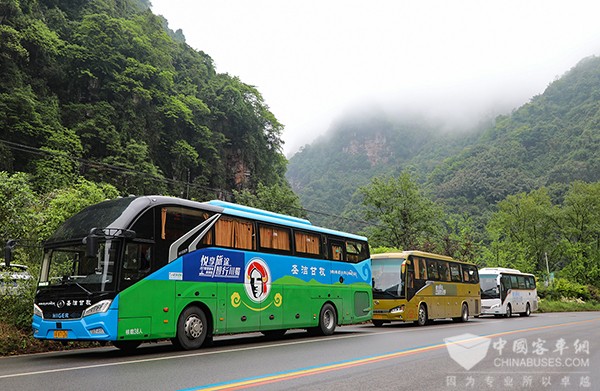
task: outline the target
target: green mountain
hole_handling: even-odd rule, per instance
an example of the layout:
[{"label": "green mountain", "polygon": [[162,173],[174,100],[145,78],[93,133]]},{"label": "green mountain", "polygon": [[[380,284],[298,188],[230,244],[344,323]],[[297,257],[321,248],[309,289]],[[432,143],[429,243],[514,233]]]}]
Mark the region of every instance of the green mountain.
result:
[{"label": "green mountain", "polygon": [[235,189],[255,189],[259,182],[265,185],[285,184],[286,160],[282,153],[281,125],[270,111],[258,90],[235,77],[217,72],[209,55],[188,46],[181,31],[168,30],[166,20],[151,13],[148,0],[7,0],[0,2],[0,165],[0,171],[31,173],[38,191],[44,192],[67,185],[81,175],[92,181],[112,183],[124,194],[170,193],[205,199]]},{"label": "green mountain", "polygon": [[[471,132],[445,132],[423,120],[391,119],[380,113],[340,121],[329,136],[305,147],[290,159],[287,177],[306,209],[329,212],[333,215],[351,216],[353,211],[360,208],[360,201],[355,192],[356,188],[367,184],[373,176],[394,175],[407,170],[441,203],[451,212],[466,213],[483,219],[496,203],[511,194],[547,186],[560,195],[568,183],[578,179],[591,182],[600,180],[600,58],[591,57],[583,60],[561,78],[551,83],[544,92],[510,114],[497,117],[493,123]],[[361,227],[333,216],[315,215],[313,221],[340,228]]]}]

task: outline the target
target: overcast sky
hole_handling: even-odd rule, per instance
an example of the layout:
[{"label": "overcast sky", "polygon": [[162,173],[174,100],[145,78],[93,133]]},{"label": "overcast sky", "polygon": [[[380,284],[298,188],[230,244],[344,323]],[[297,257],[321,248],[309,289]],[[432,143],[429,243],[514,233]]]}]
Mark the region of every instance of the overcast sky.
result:
[{"label": "overcast sky", "polygon": [[600,54],[600,1],[596,0],[472,0],[359,0],[151,0],[154,13],[165,16],[172,30],[182,29],[188,45],[211,56],[218,72],[237,76],[245,83],[256,86],[279,121],[284,124],[284,151],[288,157],[326,131],[343,113],[365,105],[377,104],[393,112],[406,109],[425,110],[451,124],[494,112],[500,107],[508,111],[528,101],[532,96],[542,93],[548,84],[574,66],[583,57]]}]

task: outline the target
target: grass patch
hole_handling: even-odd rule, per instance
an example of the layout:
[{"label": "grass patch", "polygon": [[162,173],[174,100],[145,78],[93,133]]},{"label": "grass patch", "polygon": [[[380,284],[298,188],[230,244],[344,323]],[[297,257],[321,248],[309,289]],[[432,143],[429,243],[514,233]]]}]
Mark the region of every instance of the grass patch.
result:
[{"label": "grass patch", "polygon": [[591,311],[600,311],[600,303],[592,300],[584,301],[580,299],[568,298],[563,298],[559,300],[541,299],[539,303],[538,312],[568,312]]}]

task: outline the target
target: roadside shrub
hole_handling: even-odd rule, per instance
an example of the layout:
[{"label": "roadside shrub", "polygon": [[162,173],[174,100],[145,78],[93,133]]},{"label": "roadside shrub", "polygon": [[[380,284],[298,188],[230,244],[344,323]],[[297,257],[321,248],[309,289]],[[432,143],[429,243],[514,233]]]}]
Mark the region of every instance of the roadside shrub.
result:
[{"label": "roadside shrub", "polygon": [[35,283],[32,281],[29,282],[20,286],[16,292],[6,293],[0,294],[0,318],[2,318],[4,322],[15,326],[19,329],[25,331],[30,331],[33,312],[33,305],[35,290]]},{"label": "roadside shrub", "polygon": [[[538,284],[538,295],[540,298],[554,300],[559,300],[563,298],[576,298],[584,300],[590,300],[592,297],[592,292],[588,286],[561,278],[556,278],[550,286],[546,287],[542,284]],[[594,290],[594,296],[598,296],[598,290]]]}]

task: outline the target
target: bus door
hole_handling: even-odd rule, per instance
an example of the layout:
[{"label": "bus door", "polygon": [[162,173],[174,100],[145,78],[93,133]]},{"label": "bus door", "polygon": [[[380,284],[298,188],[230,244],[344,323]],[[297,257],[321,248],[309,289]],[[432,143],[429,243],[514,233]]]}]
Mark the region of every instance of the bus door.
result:
[{"label": "bus door", "polygon": [[500,296],[502,305],[505,306],[507,302],[505,302],[511,288],[510,276],[506,275],[501,275],[500,278]]},{"label": "bus door", "polygon": [[406,291],[406,297],[409,302],[412,299],[417,291],[419,289],[415,283],[415,267],[414,262],[411,258],[402,265],[402,269],[401,280],[405,281]]}]

